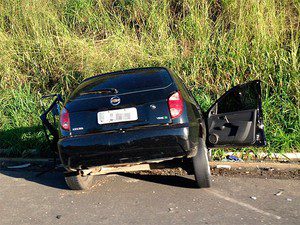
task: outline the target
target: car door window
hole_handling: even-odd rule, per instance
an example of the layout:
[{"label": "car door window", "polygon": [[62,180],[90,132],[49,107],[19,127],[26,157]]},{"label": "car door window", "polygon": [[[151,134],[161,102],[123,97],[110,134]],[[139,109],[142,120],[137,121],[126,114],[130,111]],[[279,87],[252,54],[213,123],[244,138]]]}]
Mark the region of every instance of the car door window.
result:
[{"label": "car door window", "polygon": [[246,110],[255,109],[258,107],[260,97],[258,92],[259,88],[257,88],[257,85],[259,85],[259,82],[252,82],[245,85],[241,85],[230,91],[222,98],[220,100],[218,103],[217,112],[217,114],[220,114],[228,112],[242,111]]}]

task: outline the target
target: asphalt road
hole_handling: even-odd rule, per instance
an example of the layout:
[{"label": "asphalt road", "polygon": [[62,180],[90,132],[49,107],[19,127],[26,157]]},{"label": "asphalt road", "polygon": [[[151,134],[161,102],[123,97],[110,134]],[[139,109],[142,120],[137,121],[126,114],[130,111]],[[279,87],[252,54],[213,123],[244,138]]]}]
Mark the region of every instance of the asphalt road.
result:
[{"label": "asphalt road", "polygon": [[[213,176],[213,188],[203,190],[195,189],[192,176],[136,175],[130,174],[106,176],[98,180],[97,184],[91,191],[71,191],[67,189],[62,173],[48,173],[36,178],[35,173],[31,172],[0,171],[0,224],[115,224],[228,224],[232,225],[239,224],[300,224],[300,180],[287,180]],[[282,195],[273,195],[282,189]]]}]

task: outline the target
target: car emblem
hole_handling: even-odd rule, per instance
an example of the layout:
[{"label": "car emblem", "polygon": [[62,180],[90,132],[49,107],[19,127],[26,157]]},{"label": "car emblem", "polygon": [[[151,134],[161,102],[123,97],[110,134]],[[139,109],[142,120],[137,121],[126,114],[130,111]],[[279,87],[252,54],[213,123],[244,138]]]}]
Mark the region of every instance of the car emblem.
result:
[{"label": "car emblem", "polygon": [[121,101],[121,99],[119,97],[115,96],[110,99],[110,103],[114,106],[119,105]]}]

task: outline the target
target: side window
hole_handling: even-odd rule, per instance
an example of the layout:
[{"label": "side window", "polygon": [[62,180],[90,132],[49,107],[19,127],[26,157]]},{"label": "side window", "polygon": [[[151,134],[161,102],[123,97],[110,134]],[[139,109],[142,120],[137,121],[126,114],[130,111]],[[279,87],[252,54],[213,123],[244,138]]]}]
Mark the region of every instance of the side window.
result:
[{"label": "side window", "polygon": [[259,81],[252,81],[254,82],[250,82],[243,85],[237,86],[232,89],[222,98],[220,100],[218,103],[218,107],[217,114],[223,114],[221,113],[240,111],[254,109],[258,108],[260,96],[260,85]]}]

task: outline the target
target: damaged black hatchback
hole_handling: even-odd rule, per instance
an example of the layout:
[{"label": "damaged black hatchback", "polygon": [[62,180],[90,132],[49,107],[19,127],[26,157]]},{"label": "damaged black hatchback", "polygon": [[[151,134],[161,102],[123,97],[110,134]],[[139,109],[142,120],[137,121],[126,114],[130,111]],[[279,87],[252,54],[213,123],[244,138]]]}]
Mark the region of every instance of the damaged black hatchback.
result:
[{"label": "damaged black hatchback", "polygon": [[95,175],[99,175],[114,172],[145,170],[151,169],[151,165],[176,158],[192,158],[197,187],[210,187],[210,172],[207,152],[207,148],[222,147],[261,146],[266,144],[262,116],[260,81],[254,81],[234,87],[223,95],[207,112],[203,113],[195,99],[179,77],[175,75],[165,68],[155,67],[126,70],[98,75],[84,80],[74,91],[66,101],[60,113],[60,134],[58,144],[58,150],[61,161],[67,171],[65,174],[66,182],[71,189],[86,189],[92,186]]}]

